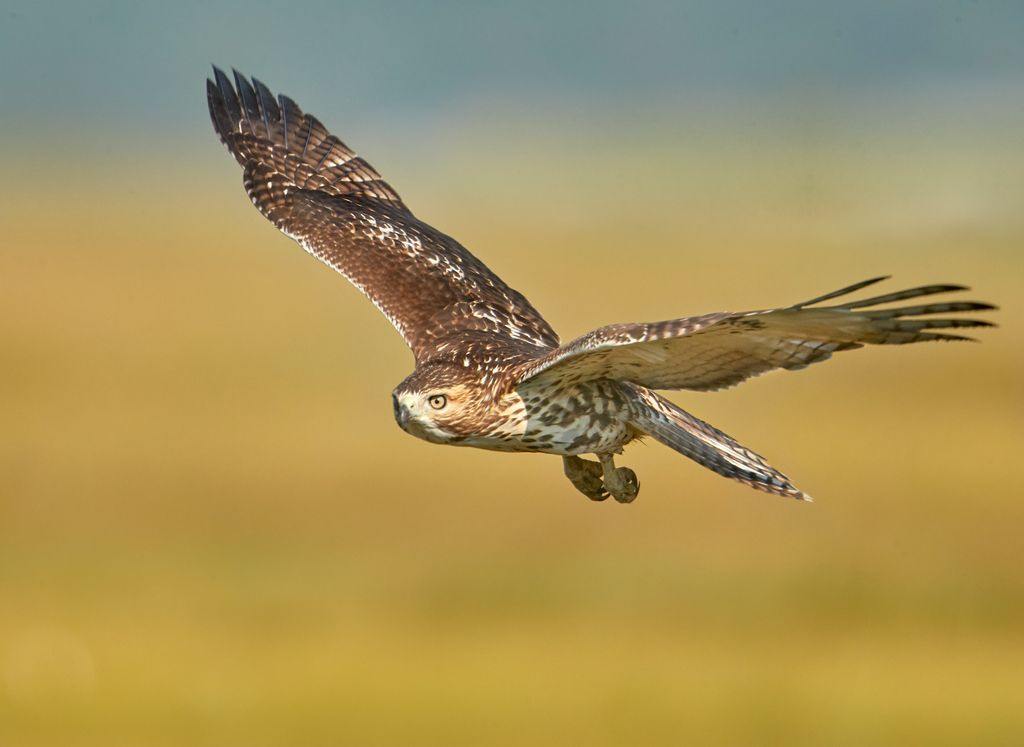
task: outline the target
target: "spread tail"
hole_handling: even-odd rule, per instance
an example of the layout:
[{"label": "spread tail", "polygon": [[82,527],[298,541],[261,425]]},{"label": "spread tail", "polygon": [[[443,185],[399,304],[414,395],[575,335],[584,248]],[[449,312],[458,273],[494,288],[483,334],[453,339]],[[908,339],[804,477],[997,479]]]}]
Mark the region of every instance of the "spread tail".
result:
[{"label": "spread tail", "polygon": [[809,502],[812,498],[793,486],[785,475],[768,465],[762,457],[739,444],[724,433],[681,409],[652,391],[635,386],[636,398],[633,402],[631,421],[634,427],[689,458],[721,475],[738,481],[758,490]]}]

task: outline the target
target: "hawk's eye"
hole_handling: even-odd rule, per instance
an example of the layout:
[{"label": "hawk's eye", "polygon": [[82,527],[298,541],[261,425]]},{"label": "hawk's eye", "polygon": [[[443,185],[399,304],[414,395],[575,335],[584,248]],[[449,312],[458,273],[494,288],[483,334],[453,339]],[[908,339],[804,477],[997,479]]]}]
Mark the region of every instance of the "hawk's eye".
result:
[{"label": "hawk's eye", "polygon": [[429,397],[428,402],[431,407],[436,410],[441,410],[446,406],[447,402],[446,396],[442,394],[436,394]]}]

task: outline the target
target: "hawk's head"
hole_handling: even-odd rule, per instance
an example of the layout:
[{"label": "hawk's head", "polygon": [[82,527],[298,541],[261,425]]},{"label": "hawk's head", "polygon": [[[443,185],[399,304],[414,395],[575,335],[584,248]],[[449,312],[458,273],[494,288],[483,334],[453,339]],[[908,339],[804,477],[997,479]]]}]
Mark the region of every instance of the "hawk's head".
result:
[{"label": "hawk's head", "polygon": [[475,370],[446,363],[420,367],[394,389],[393,396],[394,415],[399,426],[408,433],[433,443],[458,444],[474,440],[492,430],[495,420],[501,418],[501,407],[495,407],[495,395],[492,389],[479,379],[474,379]]}]

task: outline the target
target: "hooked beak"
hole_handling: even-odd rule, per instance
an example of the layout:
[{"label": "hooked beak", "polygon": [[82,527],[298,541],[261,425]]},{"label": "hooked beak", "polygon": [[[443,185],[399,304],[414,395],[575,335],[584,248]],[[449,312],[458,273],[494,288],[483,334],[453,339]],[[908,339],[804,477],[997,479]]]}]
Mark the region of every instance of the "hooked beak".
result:
[{"label": "hooked beak", "polygon": [[393,405],[394,415],[396,422],[402,430],[407,430],[407,425],[409,421],[409,412],[399,401],[398,397],[393,394]]}]

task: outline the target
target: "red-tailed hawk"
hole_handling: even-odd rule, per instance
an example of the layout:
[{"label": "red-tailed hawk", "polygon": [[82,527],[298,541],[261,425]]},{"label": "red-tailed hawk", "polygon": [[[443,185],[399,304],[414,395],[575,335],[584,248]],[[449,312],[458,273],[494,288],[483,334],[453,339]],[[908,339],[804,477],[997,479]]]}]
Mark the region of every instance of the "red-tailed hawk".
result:
[{"label": "red-tailed hawk", "polygon": [[[244,188],[259,211],[312,255],[344,275],[386,315],[414,352],[416,368],[393,392],[394,415],[402,430],[434,443],[560,455],[571,483],[592,500],[633,501],[640,487],[634,472],[612,461],[630,441],[647,435],[716,472],[768,493],[810,500],[757,454],[653,392],[657,389],[718,390],[773,369],[797,370],[863,344],[897,344],[970,338],[937,330],[991,326],[987,321],[933,315],[988,310],[993,306],[971,301],[926,303],[881,309],[880,305],[965,289],[957,285],[930,285],[854,301],[844,297],[885,278],[876,278],[784,308],[735,313],[723,312],[651,323],[628,323],[602,327],[564,345],[540,312],[456,241],[418,219],[372,167],[286,96],[275,98],[263,84],[235,73],[233,82],[217,68],[207,86],[209,109],[217,134],[244,169]],[[597,463],[580,457],[594,453]]]}]

